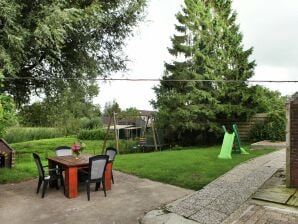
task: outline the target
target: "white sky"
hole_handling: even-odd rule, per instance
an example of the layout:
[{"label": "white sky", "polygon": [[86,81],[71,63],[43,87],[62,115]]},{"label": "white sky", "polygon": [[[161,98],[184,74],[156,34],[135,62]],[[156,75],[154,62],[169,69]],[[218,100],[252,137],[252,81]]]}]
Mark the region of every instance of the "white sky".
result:
[{"label": "white sky", "polygon": [[[298,80],[298,31],[297,27],[298,21],[298,0],[233,0],[233,7],[238,14],[237,21],[240,26],[240,30],[243,35],[243,42],[246,49],[250,47],[254,47],[254,52],[251,58],[256,61],[255,76],[251,79],[260,80]],[[161,78],[164,71],[164,62],[170,62],[170,56],[167,50],[171,45],[170,39],[175,32],[173,25],[177,23],[175,15],[180,10],[184,0],[148,0],[148,4],[146,21],[139,25],[135,32],[135,36],[129,40],[125,52],[131,61],[128,66],[130,70],[124,74],[111,76],[114,78]],[[121,109],[132,107],[136,107],[137,109],[152,110],[149,101],[155,97],[152,87],[159,82],[138,82],[114,81],[109,83],[100,83],[100,93],[94,102],[100,104],[103,109],[105,103],[115,101],[119,103]],[[292,94],[298,90],[298,83],[280,83],[270,84],[262,84],[274,90],[278,90],[284,95]]]}]

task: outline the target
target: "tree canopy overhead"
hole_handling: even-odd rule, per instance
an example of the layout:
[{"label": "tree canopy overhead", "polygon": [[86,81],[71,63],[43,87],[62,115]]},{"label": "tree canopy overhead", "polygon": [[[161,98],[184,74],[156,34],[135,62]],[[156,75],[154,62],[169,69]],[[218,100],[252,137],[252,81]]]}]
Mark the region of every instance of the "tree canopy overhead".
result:
[{"label": "tree canopy overhead", "polygon": [[71,1],[57,0],[0,0],[0,77],[5,77],[1,91],[12,95],[18,104],[27,103],[32,92],[45,94],[47,96],[54,96],[62,92],[64,88],[83,91],[88,95],[96,94],[91,86],[96,84],[91,79],[108,76],[110,72],[125,69],[126,58],[122,51],[125,38],[130,35],[133,27],[141,19],[146,0],[75,0]]}]

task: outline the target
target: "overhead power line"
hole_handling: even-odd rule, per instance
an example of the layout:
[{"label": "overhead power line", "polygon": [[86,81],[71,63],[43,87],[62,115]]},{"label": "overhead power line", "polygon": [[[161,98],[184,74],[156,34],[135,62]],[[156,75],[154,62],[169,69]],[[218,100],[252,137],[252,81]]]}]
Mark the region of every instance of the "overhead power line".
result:
[{"label": "overhead power line", "polygon": [[212,80],[192,79],[167,79],[165,80],[153,78],[83,78],[81,77],[77,78],[73,77],[71,78],[51,77],[4,77],[5,80],[73,80],[104,81],[120,81],[141,82],[191,82],[212,82],[216,83],[227,82],[235,83],[239,82],[260,83],[298,83],[298,80],[245,80],[247,81],[239,80]]}]

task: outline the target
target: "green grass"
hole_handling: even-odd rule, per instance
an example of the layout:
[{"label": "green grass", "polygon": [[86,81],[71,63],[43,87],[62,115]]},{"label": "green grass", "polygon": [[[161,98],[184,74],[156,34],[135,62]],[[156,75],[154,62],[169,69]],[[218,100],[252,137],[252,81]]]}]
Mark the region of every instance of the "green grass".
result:
[{"label": "green grass", "polygon": [[250,159],[274,151],[271,149],[267,149],[255,151],[251,151],[249,155],[232,154],[233,159],[227,160],[218,159],[217,156],[219,154],[220,146],[215,147],[191,149],[178,151],[166,151],[141,154],[130,154],[118,156],[116,160],[113,168],[121,171],[142,177],[186,188],[197,190],[201,189],[204,186],[242,162]]},{"label": "green grass", "polygon": [[[201,148],[197,147],[187,148],[183,150],[175,150],[147,153],[139,153],[133,154],[117,155],[113,168],[127,173],[150,179],[191,189],[198,190],[213,180],[226,172],[243,161],[274,151],[270,149],[251,151],[249,155],[245,155],[233,154],[233,160],[221,160],[217,158],[221,147],[219,146]],[[59,138],[33,141],[11,144],[11,147],[15,149],[17,153],[16,160],[16,167],[12,169],[0,169],[0,183],[10,183],[23,181],[37,177],[37,171],[32,156],[32,152],[38,152],[45,165],[46,163],[46,157],[54,155],[54,150],[57,146],[66,145],[71,146],[74,142],[78,142],[76,138]],[[84,153],[95,154],[100,154],[101,152],[103,141],[85,140],[82,142],[86,143],[87,147]]]}]

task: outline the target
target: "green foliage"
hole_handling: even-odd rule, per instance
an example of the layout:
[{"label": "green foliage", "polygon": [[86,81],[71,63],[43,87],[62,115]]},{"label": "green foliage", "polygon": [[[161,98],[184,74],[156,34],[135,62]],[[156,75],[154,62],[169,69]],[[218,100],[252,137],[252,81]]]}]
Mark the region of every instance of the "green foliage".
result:
[{"label": "green foliage", "polygon": [[103,113],[106,116],[112,116],[114,112],[115,113],[120,113],[121,111],[121,109],[118,103],[114,100],[112,101],[114,102],[107,102],[105,105]]},{"label": "green foliage", "polygon": [[96,129],[102,126],[101,118],[97,117],[92,118],[84,117],[80,119],[80,128],[83,129]]},{"label": "green foliage", "polygon": [[260,86],[256,86],[252,88],[254,88],[255,92],[255,96],[254,100],[256,103],[258,112],[263,113],[267,113],[267,119],[263,122],[256,124],[253,128],[250,133],[250,139],[253,141],[269,140],[276,141],[285,141],[286,119],[286,110],[285,112],[286,97],[281,96],[280,92],[272,91],[267,88]]},{"label": "green foliage", "polygon": [[26,127],[12,127],[8,129],[7,130],[3,137],[8,143],[13,143],[29,141],[33,140],[46,139],[61,137],[65,135],[65,133],[60,129],[56,128]]},{"label": "green foliage", "polygon": [[99,76],[106,77],[112,72],[125,69],[127,60],[122,50],[126,38],[132,34],[132,29],[142,18],[142,13],[146,4],[146,0],[113,0],[75,1],[53,0],[34,1],[22,0],[0,0],[0,74],[6,77],[1,92],[6,91],[13,96],[18,106],[28,102],[32,93],[45,95],[47,97],[53,97],[66,88],[84,93],[96,90],[97,85],[94,79]]},{"label": "green foliage", "polygon": [[[158,110],[157,119],[158,126],[167,130],[166,136],[172,143],[182,145],[194,144],[199,138],[202,143],[207,142],[209,138],[214,139],[220,134],[221,128],[220,120],[230,120],[243,119],[256,112],[252,104],[253,94],[247,85],[245,81],[252,76],[255,63],[249,61],[249,57],[252,53],[252,49],[244,50],[241,42],[242,36],[236,23],[236,15],[231,8],[231,0],[219,1],[215,0],[209,1],[184,0],[185,6],[176,16],[179,24],[175,26],[176,30],[179,34],[173,36],[172,41],[172,46],[168,52],[176,58],[173,62],[164,64],[166,69],[160,85],[154,88],[156,95],[156,100],[152,101],[152,105]],[[230,80],[237,80],[237,83],[224,82]],[[207,80],[215,80],[219,82],[211,82]],[[177,81],[167,82],[168,79]],[[178,80],[189,80],[183,82]]]},{"label": "green foliage", "polygon": [[[119,139],[118,143],[119,149],[119,153],[121,154],[125,154],[130,153],[139,152],[136,148],[137,144],[138,146],[138,141],[136,140],[130,139],[126,140],[122,139]],[[112,147],[116,148],[116,143],[114,137],[114,135],[110,137],[106,143],[106,147]]]},{"label": "green foliage", "polygon": [[4,95],[0,95],[0,136],[3,136],[4,133],[7,128],[8,127],[16,123],[16,115],[14,103],[10,97]]},{"label": "green foliage", "polygon": [[286,122],[285,111],[280,111],[278,112],[274,111],[276,112],[269,113],[267,119],[263,122],[258,123],[254,126],[250,132],[250,140],[255,142],[258,141],[266,140],[277,141],[285,141],[286,131]]},{"label": "green foliage", "polygon": [[99,118],[101,114],[99,105],[93,105],[91,99],[86,99],[84,95],[79,92],[72,92],[68,90],[64,90],[62,94],[58,96],[49,98],[49,97],[44,100],[40,102],[36,102],[30,105],[23,106],[19,112],[19,116],[21,124],[28,126],[33,126],[58,127],[62,129],[67,133],[73,134],[77,133],[80,128],[95,128],[100,126],[100,118]]},{"label": "green foliage", "polygon": [[6,0],[0,0],[0,12],[1,16],[0,21],[0,38],[1,42],[0,47],[0,75],[1,79],[6,73],[16,74],[19,70],[19,64],[22,59],[22,54],[24,54],[24,38],[28,35],[27,31],[23,28],[21,24],[18,23],[18,16],[21,10],[21,5],[14,0],[10,1]]},{"label": "green foliage", "polygon": [[285,114],[286,97],[281,95],[281,93],[277,91],[273,91],[267,88],[262,86],[257,85],[253,87],[255,94],[255,98],[253,99],[255,102],[258,114],[259,113],[264,113],[271,112],[280,111]]},{"label": "green foliage", "polygon": [[[253,52],[253,48],[244,49],[242,42],[242,35],[239,30],[239,27],[236,23],[236,12],[233,12],[231,6],[232,0],[218,1],[215,0],[210,3],[211,7],[214,6],[216,17],[218,16],[218,20],[214,21],[213,22],[216,35],[215,56],[216,56],[212,70],[216,75],[216,79],[224,82],[216,84],[216,97],[219,103],[219,107],[217,113],[217,119],[221,120],[234,121],[244,120],[257,112],[253,100],[255,96],[251,88],[250,89],[245,81],[252,77],[254,73],[255,61],[250,61],[249,58]],[[238,82],[229,82],[229,80],[235,80]]]},{"label": "green foliage", "polygon": [[140,113],[136,108],[132,107],[130,108],[125,109],[127,110],[122,111],[119,113],[118,118],[119,120],[124,119],[129,123],[132,122],[130,123],[135,123],[139,118],[140,120]]},{"label": "green foliage", "polygon": [[46,106],[41,102],[36,102],[30,105],[26,105],[22,107],[18,114],[18,119],[21,125],[34,127],[47,126],[51,126],[50,122],[47,121],[47,116],[48,110]]},{"label": "green foliage", "polygon": [[134,151],[134,146],[135,148],[138,144],[138,141],[131,139],[127,140],[119,140],[119,148],[120,154],[124,154],[133,153],[137,151],[135,149]]},{"label": "green foliage", "polygon": [[[106,134],[106,130],[102,129],[93,129],[91,130],[80,130],[77,135],[77,138],[81,140],[104,140]],[[114,138],[113,137],[113,136],[111,133],[108,137],[108,139]]]}]

